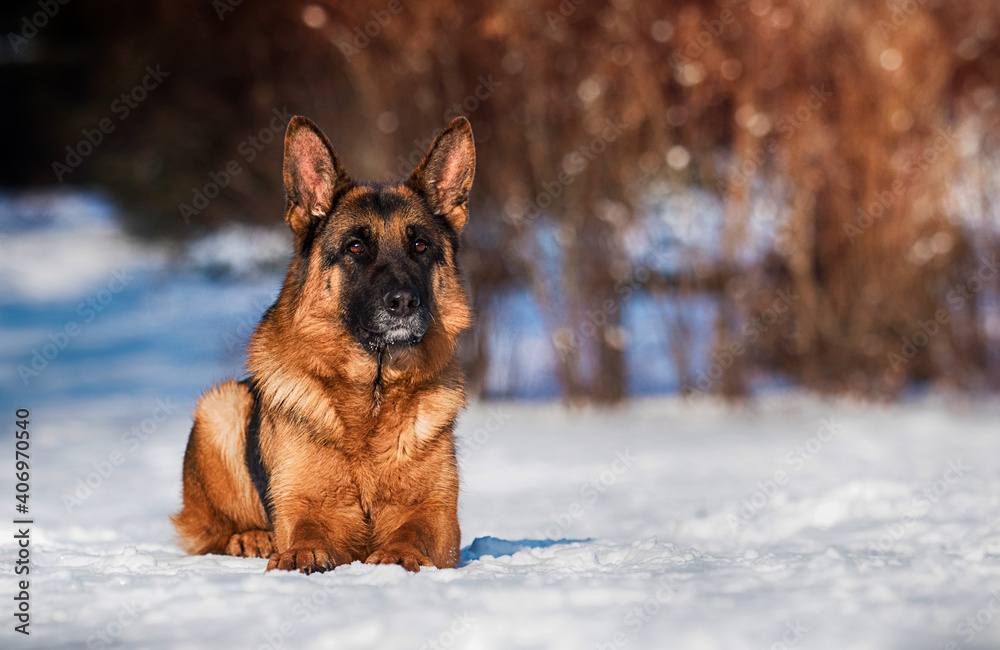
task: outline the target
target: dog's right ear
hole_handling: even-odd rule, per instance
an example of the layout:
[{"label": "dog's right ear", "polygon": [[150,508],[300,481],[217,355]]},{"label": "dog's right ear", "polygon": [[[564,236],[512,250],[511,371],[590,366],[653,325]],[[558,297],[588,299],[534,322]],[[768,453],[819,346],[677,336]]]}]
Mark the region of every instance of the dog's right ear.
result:
[{"label": "dog's right ear", "polygon": [[300,115],[291,119],[286,130],[284,145],[283,177],[289,204],[286,213],[286,222],[299,240],[305,236],[313,224],[330,210],[333,198],[338,188],[350,180],[327,138],[311,120]]}]

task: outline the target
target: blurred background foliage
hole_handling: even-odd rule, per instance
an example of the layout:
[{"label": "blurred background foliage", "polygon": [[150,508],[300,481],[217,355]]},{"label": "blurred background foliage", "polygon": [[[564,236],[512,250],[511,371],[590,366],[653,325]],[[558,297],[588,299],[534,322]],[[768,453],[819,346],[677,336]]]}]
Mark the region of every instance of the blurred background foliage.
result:
[{"label": "blurred background foliage", "polygon": [[[307,114],[325,130],[351,174],[360,179],[395,180],[408,173],[436,132],[458,113],[469,117],[477,138],[478,162],[473,211],[462,256],[479,319],[462,352],[474,390],[486,392],[487,374],[510,361],[486,333],[504,323],[504,296],[523,291],[539,314],[562,394],[570,402],[614,403],[629,395],[628,366],[648,358],[633,332],[658,332],[681,391],[744,395],[761,376],[825,391],[893,396],[914,383],[928,381],[965,389],[997,388],[1000,359],[998,293],[998,116],[1000,6],[993,0],[827,0],[689,0],[657,2],[587,0],[282,2],[155,0],[144,3],[14,0],[0,8],[7,36],[0,73],[5,138],[2,183],[9,188],[57,185],[52,161],[65,162],[88,131],[108,117],[115,128],[61,182],[105,188],[122,204],[128,230],[149,238],[188,239],[233,221],[275,225],[282,215],[281,133],[270,126],[279,115]],[[168,75],[122,120],[113,103],[143,80],[148,65]],[[640,321],[625,305],[638,295],[651,305]],[[211,201],[198,202],[214,180],[223,186]]]}]

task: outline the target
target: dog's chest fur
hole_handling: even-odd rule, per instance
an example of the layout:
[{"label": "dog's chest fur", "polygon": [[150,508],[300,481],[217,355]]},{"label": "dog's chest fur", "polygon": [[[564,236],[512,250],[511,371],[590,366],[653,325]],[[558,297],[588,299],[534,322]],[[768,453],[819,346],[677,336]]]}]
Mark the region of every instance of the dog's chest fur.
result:
[{"label": "dog's chest fur", "polygon": [[445,468],[439,467],[441,460],[453,458],[452,424],[465,399],[461,387],[435,383],[415,390],[409,387],[389,387],[376,403],[367,391],[302,391],[311,399],[285,402],[285,408],[277,409],[263,432],[267,465],[280,473],[282,466],[301,463],[323,493],[329,493],[338,500],[355,500],[365,513],[384,504],[408,505],[423,498],[428,490],[435,489],[432,478]]}]

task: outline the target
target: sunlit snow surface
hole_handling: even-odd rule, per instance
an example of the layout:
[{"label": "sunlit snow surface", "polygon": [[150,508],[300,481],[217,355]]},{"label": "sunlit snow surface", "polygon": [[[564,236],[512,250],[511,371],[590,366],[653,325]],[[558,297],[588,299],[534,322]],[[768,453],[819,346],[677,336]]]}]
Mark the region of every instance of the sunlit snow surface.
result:
[{"label": "sunlit snow surface", "polygon": [[[800,395],[770,394],[744,408],[671,397],[642,399],[616,412],[568,411],[547,402],[472,404],[458,424],[462,486],[463,563],[456,569],[408,573],[397,567],[352,564],[321,575],[264,573],[265,560],[181,555],[166,517],[179,506],[181,461],[195,398],[212,382],[241,372],[240,340],[278,290],[272,277],[206,283],[203,272],[172,268],[165,255],[138,247],[98,222],[80,222],[58,247],[92,247],[93,255],[65,253],[66,274],[15,268],[30,254],[60,268],[35,231],[11,220],[4,224],[0,309],[3,408],[12,431],[15,407],[31,409],[32,622],[30,640],[14,633],[13,447],[10,431],[0,438],[7,469],[0,473],[0,505],[6,530],[0,538],[0,591],[7,598],[0,647],[273,648],[509,648],[877,649],[1000,648],[1000,407],[987,400],[933,395],[890,407],[826,401]],[[18,372],[72,320],[82,321],[78,306],[104,289],[119,266],[134,278],[37,373],[25,380]]]},{"label": "sunlit snow surface", "polygon": [[[128,414],[141,422],[143,408],[94,399],[94,408],[82,415],[47,401],[34,408],[33,641],[43,648],[98,640],[101,632],[124,647],[254,648],[280,645],[299,648],[421,648],[574,648],[613,647],[654,648],[769,648],[795,638],[803,648],[891,648],[996,647],[1000,640],[996,590],[1000,585],[1000,472],[996,410],[981,404],[965,407],[934,401],[884,409],[776,396],[745,412],[666,399],[643,401],[614,414],[568,413],[549,405],[474,404],[461,419],[463,565],[453,570],[425,569],[415,576],[398,568],[353,564],[323,575],[264,573],[264,560],[183,556],[172,542],[167,515],[178,506],[181,456],[189,422],[186,403],[133,452],[122,444],[115,420]],[[62,501],[117,449],[125,459],[70,513]],[[14,546],[4,535],[2,569],[11,590]],[[824,420],[835,425],[836,436],[817,437]],[[767,486],[779,469],[788,475],[778,490]],[[14,634],[8,621],[0,645],[8,648]],[[10,472],[3,474],[2,494],[11,495]],[[979,617],[979,633],[964,620]]]}]

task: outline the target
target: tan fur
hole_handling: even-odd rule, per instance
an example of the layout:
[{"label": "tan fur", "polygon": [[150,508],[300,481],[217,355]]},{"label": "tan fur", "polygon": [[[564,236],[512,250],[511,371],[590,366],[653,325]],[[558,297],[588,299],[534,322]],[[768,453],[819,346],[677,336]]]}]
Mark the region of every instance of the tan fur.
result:
[{"label": "tan fur", "polygon": [[[229,381],[209,391],[200,401],[184,461],[184,507],[173,519],[184,548],[190,552],[269,557],[268,569],[320,571],[351,561],[399,564],[414,572],[421,566],[453,567],[459,561],[458,480],[451,427],[465,402],[462,374],[455,358],[458,335],[471,323],[471,315],[456,267],[455,252],[448,244],[431,276],[434,297],[430,324],[419,345],[386,351],[380,366],[376,356],[365,350],[342,324],[341,272],[338,267],[325,268],[321,254],[294,257],[278,299],[250,339],[248,366],[260,394],[260,455],[269,475],[269,496],[274,516],[272,527],[243,460],[253,398],[245,386]],[[457,233],[469,218],[465,202],[474,169],[471,133],[465,120],[457,120],[440,136],[408,182],[391,188],[403,201],[391,216],[369,213],[371,188],[352,185],[332,151],[325,157],[326,138],[307,119],[294,118],[286,134],[285,181],[290,197],[285,219],[296,235],[296,247],[308,245],[321,223],[324,237],[335,241],[341,228],[364,226],[390,251],[405,241],[406,224],[426,209],[417,192],[422,190]],[[336,220],[317,221],[339,191]],[[448,156],[431,157],[439,141]]]},{"label": "tan fur", "polygon": [[244,461],[246,427],[249,421],[252,403],[248,390],[234,381],[227,381],[208,391],[200,400],[184,461],[184,481],[185,509],[172,517],[182,545],[190,553],[223,553],[236,533],[267,528],[266,514],[254,487]]}]

